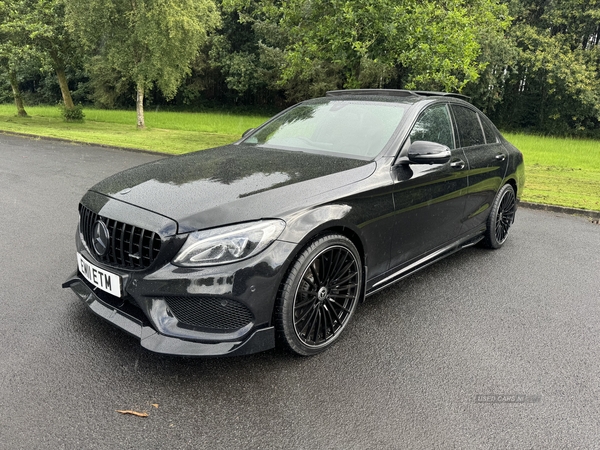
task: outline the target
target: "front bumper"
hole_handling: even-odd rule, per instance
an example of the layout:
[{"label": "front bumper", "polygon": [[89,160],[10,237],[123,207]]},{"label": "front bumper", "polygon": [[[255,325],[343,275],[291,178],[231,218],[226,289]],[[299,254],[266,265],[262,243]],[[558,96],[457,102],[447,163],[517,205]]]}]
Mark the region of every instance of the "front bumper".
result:
[{"label": "front bumper", "polygon": [[[81,221],[93,220],[82,216],[76,235],[76,249],[81,258],[101,270],[111,273],[120,278],[120,294],[106,292],[87,280],[78,268],[63,285],[72,289],[94,313],[140,339],[142,346],[154,352],[177,355],[194,356],[240,355],[258,352],[274,347],[273,310],[279,287],[288,265],[296,251],[296,244],[277,240],[262,252],[248,259],[223,265],[198,268],[175,267],[171,262],[184,243],[187,236],[174,234],[176,223],[150,212],[89,192],[81,202],[84,207],[102,217],[115,221],[114,230],[120,230],[120,246],[113,235],[110,252],[120,253],[122,260],[97,260],[82,234]],[[146,234],[135,234],[138,229],[152,230],[161,236],[162,246],[147,265],[142,267],[123,265],[127,254],[137,258],[151,256],[142,254],[142,245],[150,245],[145,239]],[[132,244],[140,240],[139,250]]]},{"label": "front bumper", "polygon": [[275,338],[274,327],[270,326],[256,330],[246,338],[242,340],[225,342],[197,342],[164,335],[157,332],[151,325],[140,309],[130,305],[112,305],[108,299],[104,300],[97,296],[76,270],[63,285],[63,288],[70,287],[81,300],[96,314],[119,328],[140,339],[142,347],[157,353],[184,356],[235,356],[255,353],[270,349],[275,346]]}]

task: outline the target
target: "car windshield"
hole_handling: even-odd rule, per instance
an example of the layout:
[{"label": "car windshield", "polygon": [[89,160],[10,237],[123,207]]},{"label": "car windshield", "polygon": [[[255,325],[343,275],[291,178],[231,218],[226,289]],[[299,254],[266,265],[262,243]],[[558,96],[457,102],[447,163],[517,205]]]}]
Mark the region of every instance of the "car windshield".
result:
[{"label": "car windshield", "polygon": [[398,126],[407,105],[372,101],[326,100],[320,103],[305,103],[291,109],[259,129],[244,140],[242,143],[270,148],[279,148],[319,153],[330,153],[359,158],[372,158],[379,154],[390,139]]}]

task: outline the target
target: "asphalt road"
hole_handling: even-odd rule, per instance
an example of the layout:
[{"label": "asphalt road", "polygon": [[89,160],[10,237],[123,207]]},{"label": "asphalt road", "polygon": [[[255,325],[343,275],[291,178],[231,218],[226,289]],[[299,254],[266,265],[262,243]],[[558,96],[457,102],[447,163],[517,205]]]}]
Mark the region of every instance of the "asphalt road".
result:
[{"label": "asphalt road", "polygon": [[[153,155],[0,135],[0,449],[174,448],[243,449],[265,448],[342,449],[394,448],[598,448],[600,424],[600,226],[585,219],[553,213],[520,209],[508,242],[498,251],[469,248],[368,299],[360,308],[341,341],[324,354],[306,359],[272,351],[247,357],[205,360],[159,356],[141,349],[136,340],[97,318],[70,292],[59,285],[75,268],[74,238],[78,201],[88,187],[112,173],[157,158]],[[147,419],[116,413],[116,409],[148,412]]]}]

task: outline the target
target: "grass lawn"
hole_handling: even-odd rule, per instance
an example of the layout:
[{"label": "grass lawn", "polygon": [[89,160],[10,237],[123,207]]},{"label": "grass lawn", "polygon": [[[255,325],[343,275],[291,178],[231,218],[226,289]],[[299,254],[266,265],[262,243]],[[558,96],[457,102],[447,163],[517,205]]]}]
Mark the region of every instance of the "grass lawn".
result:
[{"label": "grass lawn", "polygon": [[85,121],[81,123],[68,123],[63,121],[57,107],[47,106],[29,107],[25,108],[31,117],[25,118],[16,117],[14,105],[0,105],[0,130],[67,139],[75,141],[149,150],[171,154],[180,154],[231,143],[239,139],[243,132],[264,122],[269,117],[216,112],[204,113],[165,112],[146,111],[145,118],[147,128],[141,131],[136,128],[136,111],[111,111],[85,108]]},{"label": "grass lawn", "polygon": [[600,141],[545,137],[521,134],[504,133],[504,136],[524,154],[526,179],[522,200],[526,201],[592,210],[600,210]]},{"label": "grass lawn", "polygon": [[[82,123],[67,123],[63,121],[57,107],[27,107],[30,118],[19,118],[15,116],[15,106],[11,105],[0,105],[0,131],[8,131],[60,138],[76,141],[150,150],[170,154],[179,154],[226,144],[236,141],[246,129],[255,127],[267,120],[267,116],[215,112],[207,113],[159,112],[148,110],[145,116],[147,129],[138,131],[135,125],[135,111],[110,111],[85,108],[86,120]],[[524,153],[526,168],[526,182],[522,200],[540,203],[595,210],[600,210],[600,141],[542,137],[522,134],[505,133],[505,137]]]}]

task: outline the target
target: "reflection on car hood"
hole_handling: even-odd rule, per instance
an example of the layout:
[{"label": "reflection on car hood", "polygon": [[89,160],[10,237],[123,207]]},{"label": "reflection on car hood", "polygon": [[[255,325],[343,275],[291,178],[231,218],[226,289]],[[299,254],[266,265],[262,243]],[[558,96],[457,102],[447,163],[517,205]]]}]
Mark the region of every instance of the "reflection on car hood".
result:
[{"label": "reflection on car hood", "polygon": [[163,215],[177,221],[179,225],[179,233],[237,222],[267,218],[279,217],[311,202],[310,198],[368,177],[376,166],[374,162],[345,158],[260,148],[240,145],[230,145],[176,157],[168,158],[133,168],[112,176],[95,185],[91,190]]}]

